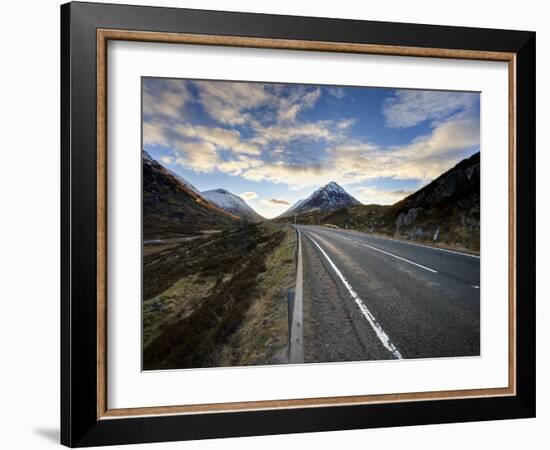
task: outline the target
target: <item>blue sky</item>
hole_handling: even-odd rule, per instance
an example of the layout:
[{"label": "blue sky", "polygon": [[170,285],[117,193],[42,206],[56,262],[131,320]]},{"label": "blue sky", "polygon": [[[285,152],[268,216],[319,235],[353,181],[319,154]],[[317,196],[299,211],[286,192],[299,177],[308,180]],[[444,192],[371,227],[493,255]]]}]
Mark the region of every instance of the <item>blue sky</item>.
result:
[{"label": "blue sky", "polygon": [[143,147],[152,157],[193,184],[202,191],[221,187],[242,197],[263,216],[269,218],[279,215],[297,201],[310,195],[312,191],[331,181],[337,182],[364,204],[392,204],[429,182],[461,160],[479,150],[480,129],[479,94],[473,93],[358,87],[143,78],[142,85],[143,115]]}]

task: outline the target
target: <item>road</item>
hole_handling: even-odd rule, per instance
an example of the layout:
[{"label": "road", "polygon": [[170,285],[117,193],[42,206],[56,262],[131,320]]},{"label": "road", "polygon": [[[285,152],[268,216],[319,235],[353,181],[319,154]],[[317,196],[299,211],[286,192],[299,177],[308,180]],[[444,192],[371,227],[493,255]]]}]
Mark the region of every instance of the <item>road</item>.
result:
[{"label": "road", "polygon": [[306,362],[347,361],[468,356],[480,355],[480,260],[477,256],[373,236],[364,233],[311,226],[298,226],[301,236],[303,259],[304,357]]}]

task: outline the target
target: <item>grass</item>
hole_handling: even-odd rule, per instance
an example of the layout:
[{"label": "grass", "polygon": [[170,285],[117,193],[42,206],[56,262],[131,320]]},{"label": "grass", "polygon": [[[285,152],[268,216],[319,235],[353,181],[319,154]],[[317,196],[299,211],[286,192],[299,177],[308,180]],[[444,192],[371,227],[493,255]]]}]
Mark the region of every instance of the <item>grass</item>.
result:
[{"label": "grass", "polygon": [[143,310],[143,343],[144,347],[148,346],[162,333],[163,327],[166,323],[169,323],[189,317],[197,306],[199,305],[201,300],[209,294],[215,285],[215,277],[201,277],[197,275],[190,275],[180,279],[169,288],[158,296],[144,301]]},{"label": "grass", "polygon": [[148,244],[143,246],[143,252],[144,256],[149,256],[155,253],[161,252],[175,247],[178,244]]},{"label": "grass", "polygon": [[269,256],[266,260],[265,266],[266,270],[258,275],[256,293],[257,297],[245,314],[241,325],[223,347],[220,353],[219,363],[223,366],[244,365],[259,365],[277,362],[275,359],[287,345],[288,333],[287,306],[287,291],[293,284],[295,280],[294,260],[295,242],[295,233],[286,227],[282,242]]},{"label": "grass", "polygon": [[265,223],[253,225],[180,244],[176,247],[144,257],[143,360],[145,370],[260,364],[268,364],[287,342],[286,293],[293,280],[294,262],[294,231],[290,228]]}]

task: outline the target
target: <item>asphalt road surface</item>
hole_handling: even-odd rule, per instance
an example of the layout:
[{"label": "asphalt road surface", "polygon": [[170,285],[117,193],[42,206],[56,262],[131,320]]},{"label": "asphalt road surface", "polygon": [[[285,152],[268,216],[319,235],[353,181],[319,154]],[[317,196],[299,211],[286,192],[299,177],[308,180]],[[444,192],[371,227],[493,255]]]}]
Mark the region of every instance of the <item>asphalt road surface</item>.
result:
[{"label": "asphalt road surface", "polygon": [[310,226],[298,226],[302,240],[304,292],[304,362],[348,361],[469,356],[479,356],[480,350],[480,259],[476,256],[378,237],[358,232]]}]

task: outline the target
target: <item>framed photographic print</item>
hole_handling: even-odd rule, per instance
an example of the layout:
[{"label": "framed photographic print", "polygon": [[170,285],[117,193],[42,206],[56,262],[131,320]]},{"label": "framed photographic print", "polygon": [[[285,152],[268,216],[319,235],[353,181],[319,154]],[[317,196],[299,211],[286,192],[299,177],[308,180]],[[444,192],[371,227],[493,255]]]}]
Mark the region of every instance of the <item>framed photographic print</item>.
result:
[{"label": "framed photographic print", "polygon": [[531,417],[535,415],[535,35],[529,32],[69,2],[61,7],[62,37],[62,281],[62,444],[84,446]]}]

